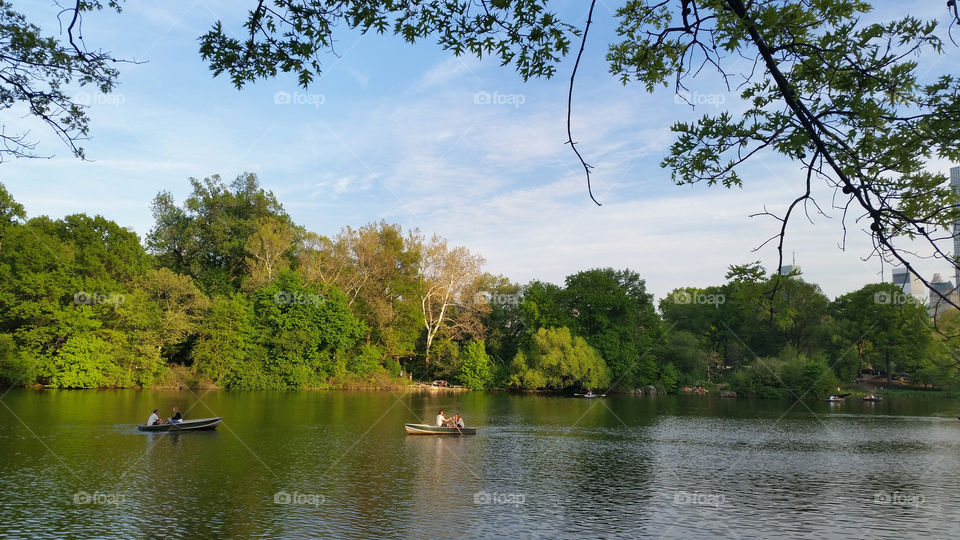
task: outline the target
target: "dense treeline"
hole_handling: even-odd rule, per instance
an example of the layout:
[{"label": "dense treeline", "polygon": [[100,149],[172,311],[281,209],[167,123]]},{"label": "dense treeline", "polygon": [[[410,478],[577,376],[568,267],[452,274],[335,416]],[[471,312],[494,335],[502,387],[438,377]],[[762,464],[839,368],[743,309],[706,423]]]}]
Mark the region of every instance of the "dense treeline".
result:
[{"label": "dense treeline", "polygon": [[[639,274],[630,270],[596,269],[569,275],[562,286],[536,281],[523,286],[484,272],[482,258],[437,236],[430,237],[383,222],[343,230],[329,238],[296,225],[278,200],[248,173],[227,184],[218,177],[192,181],[192,194],[180,204],[164,191],[153,201],[154,226],[145,239],[100,216],[72,215],[56,221],[44,216],[26,220],[25,210],[0,186],[0,381],[10,384],[78,388],[184,383],[184,377],[239,389],[284,389],[336,387],[349,384],[385,384],[411,372],[418,379],[444,378],[478,390],[494,386],[528,390],[634,389],[649,386],[672,392],[683,386],[725,382],[741,393],[769,396],[822,395],[866,366],[910,375],[914,381],[942,385],[955,380],[957,343],[931,331],[925,306],[907,300],[894,285],[872,284],[832,301],[798,276],[769,276],[756,264],[732,267],[723,286],[677,289],[656,305]],[[940,316],[940,328],[960,328],[956,312]]]}]

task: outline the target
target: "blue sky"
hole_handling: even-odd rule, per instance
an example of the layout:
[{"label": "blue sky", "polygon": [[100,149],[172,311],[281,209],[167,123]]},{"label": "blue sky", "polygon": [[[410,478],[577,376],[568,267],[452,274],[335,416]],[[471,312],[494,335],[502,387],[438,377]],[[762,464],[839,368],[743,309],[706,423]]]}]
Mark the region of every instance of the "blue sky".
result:
[{"label": "blue sky", "polygon": [[[451,55],[429,41],[412,46],[391,37],[337,31],[337,56],[326,56],[324,74],[306,91],[291,76],[283,76],[235,90],[227,78],[215,78],[199,56],[197,39],[216,19],[237,30],[245,13],[237,0],[127,1],[122,16],[106,12],[88,16],[83,31],[88,46],[147,63],[121,66],[120,86],[109,97],[78,89],[78,95],[91,102],[91,140],[84,144],[90,162],[77,161],[45,128],[8,112],[5,125],[30,127],[42,153],[54,153],[52,160],[17,160],[0,164],[0,180],[31,215],[100,214],[145,235],[153,224],[149,204],[158,191],[169,190],[181,202],[189,192],[188,178],[219,174],[228,181],[244,171],[256,172],[263,186],[275,193],[296,222],[323,235],[381,219],[442,236],[487,258],[487,270],[523,283],[535,278],[560,283],[566,275],[594,267],[632,268],[645,278],[649,288],[660,298],[676,287],[720,284],[728,265],[760,260],[769,270],[776,266],[775,245],[751,252],[779,229],[773,219],[747,216],[767,208],[781,213],[802,188],[803,176],[797,164],[768,154],[743,169],[744,188],[676,187],[659,164],[672,140],[669,125],[717,109],[710,102],[692,108],[675,100],[671,89],[648,94],[638,85],[622,86],[608,74],[604,57],[614,29],[613,3],[599,2],[575,93],[574,136],[588,161],[595,166],[594,191],[602,208],[589,201],[580,164],[564,143],[567,81],[573,61],[561,63],[555,79],[523,82],[519,75],[495,62]],[[879,259],[861,260],[870,254],[869,240],[860,226],[849,219],[845,252],[839,211],[827,211],[831,218],[794,219],[788,229],[787,258],[793,253],[807,280],[818,283],[832,297],[881,279]],[[56,33],[56,6],[47,0],[13,2],[51,33]],[[947,43],[947,55],[920,65],[929,75],[960,72],[960,50]],[[689,88],[699,96],[719,95],[732,111],[739,107],[735,94],[726,93],[709,77]],[[910,14],[945,21],[948,14],[940,1],[911,4]],[[588,2],[561,2],[556,9],[583,24]],[[877,16],[903,14],[903,2],[879,5]],[[920,265],[927,277],[947,266],[930,260]],[[820,190],[821,207],[830,208],[831,192]],[[947,173],[948,162],[932,162],[931,168]]]}]

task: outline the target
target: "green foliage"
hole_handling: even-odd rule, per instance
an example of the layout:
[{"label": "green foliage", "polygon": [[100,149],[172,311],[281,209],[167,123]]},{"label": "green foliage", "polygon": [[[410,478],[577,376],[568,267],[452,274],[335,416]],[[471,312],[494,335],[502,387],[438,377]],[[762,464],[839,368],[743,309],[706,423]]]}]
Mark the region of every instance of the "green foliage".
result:
[{"label": "green foliage", "polygon": [[778,358],[768,358],[758,359],[735,373],[731,381],[731,389],[743,395],[772,398],[822,398],[834,393],[839,383],[834,373],[822,357],[810,359],[788,349]]},{"label": "green foliage", "polygon": [[435,341],[431,352],[431,362],[432,366],[423,365],[423,372],[431,374],[431,378],[448,379],[453,379],[459,371],[461,362],[460,348],[458,343],[446,336],[438,341]]},{"label": "green foliage", "polygon": [[11,385],[22,385],[33,384],[36,380],[35,365],[26,361],[17,349],[13,336],[9,334],[0,334],[0,384]]},{"label": "green foliage", "polygon": [[[249,357],[253,339],[253,316],[252,307],[245,295],[235,294],[229,297],[219,296],[214,297],[210,308],[201,324],[198,338],[192,349],[192,359],[194,367],[199,374],[219,382],[229,387],[242,385],[242,381],[249,379],[249,384],[256,386],[260,378],[256,374],[243,371],[249,363]],[[229,375],[230,383],[224,382]]]},{"label": "green foliage", "polygon": [[669,392],[673,392],[677,389],[680,375],[673,363],[667,363],[661,370],[659,375],[658,386]]},{"label": "green foliage", "polygon": [[541,328],[533,337],[531,344],[525,353],[521,352],[514,358],[511,385],[518,388],[530,390],[543,389],[558,391],[574,388],[590,389],[607,387],[610,382],[610,373],[603,359],[583,338],[573,336],[567,327],[549,329]]},{"label": "green foliage", "polygon": [[346,369],[350,372],[363,377],[367,377],[378,371],[383,370],[384,355],[382,350],[375,346],[363,346],[360,354],[352,355],[346,363]]},{"label": "green foliage", "polygon": [[693,333],[687,331],[679,330],[671,332],[666,342],[659,347],[657,356],[668,365],[673,366],[676,372],[677,382],[687,384],[696,384],[706,380],[707,376],[707,353]]},{"label": "green foliage", "polygon": [[659,367],[655,349],[656,345],[664,340],[665,334],[661,321],[654,308],[652,296],[646,290],[644,281],[634,271],[606,268],[581,272],[567,277],[564,288],[540,282],[533,282],[524,289],[516,320],[518,329],[522,329],[526,334],[516,342],[518,347],[529,348],[536,332],[541,328],[566,327],[573,334],[581,337],[600,354],[610,371],[611,379],[615,384],[629,388],[655,383],[658,378]]},{"label": "green foliage", "polygon": [[581,272],[567,277],[563,297],[569,313],[568,326],[573,333],[584,338],[600,355],[608,366],[614,383],[630,388],[656,382],[657,370],[652,348],[664,337],[661,322],[654,309],[652,295],[646,292],[645,282],[635,272],[628,270],[618,271],[608,268]]},{"label": "green foliage", "polygon": [[[236,361],[224,378],[229,388],[293,389],[322,386],[329,376],[340,375],[347,367],[344,362],[347,351],[353,348],[366,330],[362,322],[353,315],[343,294],[335,288],[303,285],[297,273],[283,273],[272,283],[253,292],[252,301],[251,334],[255,340],[250,352],[243,358]],[[227,321],[245,321],[244,308],[223,306]],[[366,349],[364,357],[352,365],[360,369],[368,369],[372,355],[380,355],[375,349]]]},{"label": "green foliage", "polygon": [[[16,11],[9,0],[0,0],[0,68],[0,111],[20,106],[37,120],[46,124],[69,148],[76,157],[84,158],[84,150],[78,144],[89,132],[89,119],[86,105],[78,98],[77,87],[85,87],[94,92],[110,93],[116,82],[118,71],[113,65],[116,60],[106,53],[93,47],[87,48],[80,36],[80,27],[70,26],[71,40],[76,36],[79,47],[73,45],[70,41],[44,35],[41,28]],[[36,157],[34,150],[36,143],[28,140],[29,132],[11,134],[5,129],[0,129],[0,160],[11,157]],[[64,22],[69,21],[76,9],[80,15],[102,9],[103,2],[86,0],[60,12],[61,34],[67,34]],[[106,4],[119,12],[119,0],[112,0]],[[56,21],[47,21],[47,27],[56,27]]]},{"label": "green foliage", "polygon": [[[430,37],[436,39],[439,45],[457,55],[469,53],[478,57],[495,56],[504,65],[513,64],[524,78],[552,76],[555,71],[554,64],[569,51],[571,35],[576,33],[574,27],[561,21],[556,15],[546,10],[547,0],[520,0],[516,2],[486,2],[481,10],[470,12],[468,4],[437,2],[344,2],[335,7],[291,0],[276,0],[250,11],[241,37],[231,37],[219,20],[200,40],[202,57],[209,62],[215,76],[226,72],[237,89],[258,79],[274,77],[280,72],[297,74],[300,84],[305,87],[322,71],[318,53],[334,50],[334,29],[341,25],[364,32],[392,33],[411,43]],[[255,27],[257,32],[246,32]]]},{"label": "green foliage", "polygon": [[[146,243],[151,253],[155,254],[161,265],[194,278],[199,288],[206,293],[229,295],[238,290],[253,269],[257,274],[255,281],[265,283],[265,267],[249,263],[251,255],[248,249],[256,249],[258,255],[263,255],[262,242],[254,246],[251,239],[259,230],[280,231],[275,234],[264,232],[260,236],[269,236],[277,241],[270,242],[270,248],[283,245],[292,222],[272,193],[262,190],[254,173],[239,175],[228,187],[217,174],[204,180],[190,179],[194,191],[181,207],[176,205],[170,193],[161,191],[154,200],[152,212],[157,223],[147,236]],[[276,271],[278,256],[271,252],[270,274]]]},{"label": "green foliage", "polygon": [[[71,215],[57,221],[43,216],[22,222],[25,212],[3,189],[0,194],[0,383],[85,388],[155,384],[159,380],[206,378],[234,389],[296,389],[400,375],[401,367],[482,390],[495,384],[518,389],[560,391],[653,385],[671,392],[681,384],[728,381],[732,389],[750,395],[790,397],[823,396],[867,366],[905,374],[919,384],[941,387],[960,383],[956,358],[960,349],[960,312],[941,310],[937,324],[945,334],[934,337],[926,308],[890,284],[873,284],[829,302],[817,286],[797,276],[768,276],[758,263],[730,267],[725,284],[704,288],[679,288],[659,303],[662,321],[639,275],[631,270],[595,269],[568,276],[563,287],[535,281],[522,288],[503,277],[476,272],[480,261],[459,277],[463,287],[443,293],[458,303],[452,308],[439,296],[436,305],[454,314],[438,325],[427,365],[425,316],[419,301],[427,285],[423,251],[433,249],[438,261],[455,268],[469,252],[448,249],[439,237],[426,245],[416,233],[404,237],[399,227],[382,223],[342,231],[333,241],[292,225],[273,196],[259,188],[254,177],[244,176],[228,190],[216,179],[194,183],[194,194],[181,209],[162,193],[156,200],[158,222],[147,241],[157,256],[145,253],[136,235],[99,216]],[[208,297],[202,289],[227,291]],[[431,279],[441,281],[436,267]]]},{"label": "green foliage", "polygon": [[[624,83],[635,79],[649,91],[672,84],[678,92],[700,79],[703,65],[714,65],[726,79],[737,76],[740,102],[735,114],[725,110],[671,126],[677,137],[663,163],[677,184],[702,183],[741,186],[740,165],[757,155],[770,151],[802,164],[811,176],[824,179],[828,187],[840,190],[845,197],[838,207],[854,207],[867,216],[874,242],[881,253],[895,253],[894,241],[923,237],[932,247],[940,231],[950,231],[960,212],[955,195],[942,174],[931,174],[927,168],[934,157],[960,160],[960,126],[950,121],[960,110],[960,80],[952,74],[926,76],[915,56],[944,54],[937,21],[922,21],[910,15],[891,21],[868,21],[869,3],[858,0],[800,3],[781,0],[747,3],[737,0],[700,4],[691,13],[685,1],[658,3],[642,0],[629,2],[618,10],[620,41],[611,46],[607,57],[613,73]],[[724,71],[743,58],[751,68]],[[807,187],[797,186],[798,194],[809,193],[809,175]],[[698,82],[701,96],[711,91]],[[720,86],[715,91],[725,93],[730,89]]]},{"label": "green foliage", "polygon": [[456,379],[463,385],[472,390],[484,390],[490,382],[493,376],[491,368],[491,361],[485,350],[485,344],[483,340],[476,340],[470,342],[466,347],[461,356],[460,368]]},{"label": "green foliage", "polygon": [[902,368],[909,369],[912,365],[914,357],[927,348],[931,340],[931,335],[926,308],[912,297],[901,292],[900,288],[891,284],[869,284],[857,291],[839,297],[835,302],[833,308],[834,315],[838,321],[838,334],[850,353],[855,353],[862,366],[882,367],[885,372],[889,374]]},{"label": "green foliage", "polygon": [[48,386],[56,388],[94,388],[118,384],[117,367],[113,360],[113,352],[109,344],[95,335],[87,333],[71,337],[59,350],[49,363],[44,364],[42,375]]},{"label": "green foliage", "polygon": [[[0,248],[1,250],[5,231],[19,220],[25,218],[26,216],[23,206],[16,202],[1,182],[0,184]],[[0,1],[0,7],[2,7],[2,1]]]},{"label": "green foliage", "polygon": [[522,311],[525,305],[535,309],[535,302],[530,294],[524,295],[521,285],[512,283],[506,277],[487,274],[481,287],[491,309],[482,322],[487,329],[487,337],[485,341],[486,350],[497,368],[507,365],[519,350],[525,336],[524,318]]}]

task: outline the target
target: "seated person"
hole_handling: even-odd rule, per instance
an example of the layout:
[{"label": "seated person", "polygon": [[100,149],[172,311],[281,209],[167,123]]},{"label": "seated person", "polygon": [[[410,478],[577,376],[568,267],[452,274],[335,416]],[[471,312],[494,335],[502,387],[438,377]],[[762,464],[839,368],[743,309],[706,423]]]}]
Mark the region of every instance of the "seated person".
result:
[{"label": "seated person", "polygon": [[454,426],[461,429],[465,427],[465,425],[462,417],[459,413],[455,415],[454,420]]},{"label": "seated person", "polygon": [[444,410],[440,410],[436,418],[436,427],[450,427],[451,419],[445,417],[443,411]]},{"label": "seated person", "polygon": [[160,418],[158,414],[158,409],[154,409],[153,412],[148,419],[146,423],[146,425],[155,425],[160,424]]},{"label": "seated person", "polygon": [[181,413],[177,407],[174,407],[173,410],[175,414],[168,421],[168,423],[173,424],[178,424],[182,422],[183,418]]}]

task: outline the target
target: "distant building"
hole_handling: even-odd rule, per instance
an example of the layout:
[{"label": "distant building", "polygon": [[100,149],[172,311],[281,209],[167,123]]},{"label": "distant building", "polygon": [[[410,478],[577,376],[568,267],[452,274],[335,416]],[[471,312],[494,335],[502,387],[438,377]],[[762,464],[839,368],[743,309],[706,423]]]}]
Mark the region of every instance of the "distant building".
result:
[{"label": "distant building", "polygon": [[928,290],[919,277],[911,273],[905,268],[894,268],[892,272],[892,282],[899,287],[903,293],[913,297],[921,304],[926,305],[928,300]]},{"label": "distant building", "polygon": [[[931,317],[935,318],[944,312],[954,309],[948,302],[952,302],[956,304],[960,303],[957,290],[953,283],[949,281],[943,281],[941,275],[936,273],[930,283],[934,291],[929,292],[928,311]],[[935,293],[934,290],[946,297],[948,301],[944,300],[941,296]]]},{"label": "distant building", "polygon": [[793,264],[789,265],[785,265],[780,267],[779,274],[786,276],[792,274],[795,270],[799,275],[801,272],[800,266]]},{"label": "distant building", "polygon": [[[951,293],[956,293],[953,283],[949,281],[943,281],[940,273],[935,273],[930,283],[933,289],[944,296],[950,296]],[[931,303],[940,298],[937,294],[931,293],[930,297]]]}]

